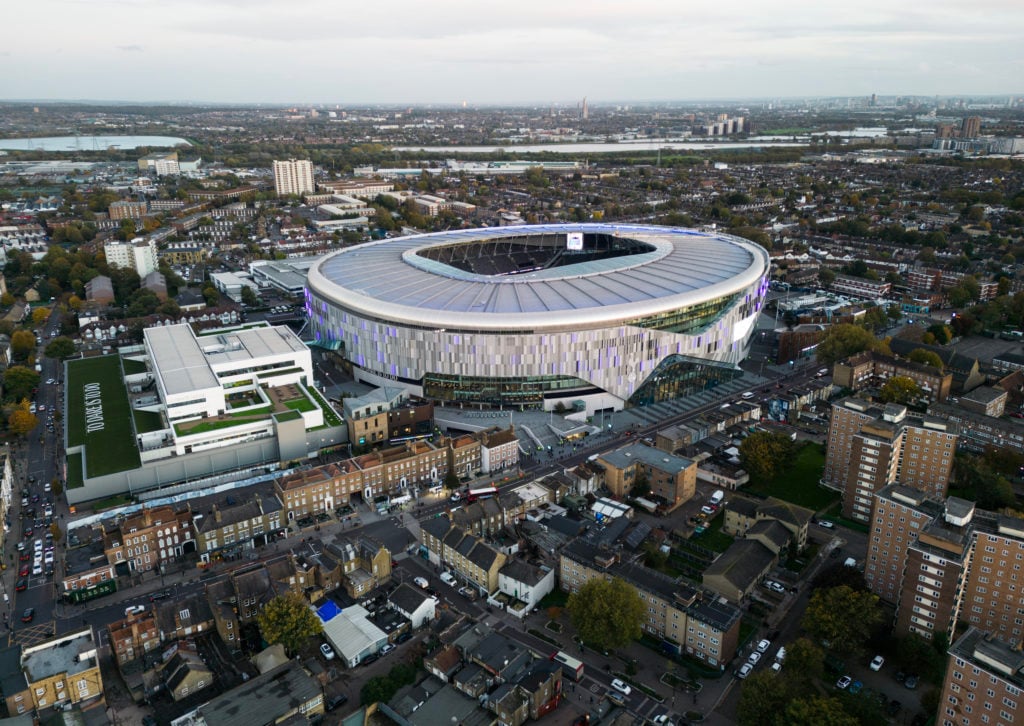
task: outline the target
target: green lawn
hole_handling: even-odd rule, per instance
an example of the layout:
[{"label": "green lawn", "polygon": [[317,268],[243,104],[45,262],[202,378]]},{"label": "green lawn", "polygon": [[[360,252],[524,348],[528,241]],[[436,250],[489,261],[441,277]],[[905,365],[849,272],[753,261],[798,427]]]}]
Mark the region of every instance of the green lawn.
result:
[{"label": "green lawn", "polygon": [[721,531],[722,526],[725,518],[724,513],[720,512],[710,521],[707,529],[702,534],[693,534],[690,538],[690,540],[702,546],[717,552],[724,552],[735,540],[733,537],[726,534]]},{"label": "green lawn", "polygon": [[67,472],[66,489],[80,488],[84,485],[82,467],[82,457],[80,453],[75,453],[67,456]]},{"label": "green lawn", "polygon": [[196,423],[190,422],[181,423],[174,426],[176,433],[180,436],[184,436],[202,433],[250,423],[268,418],[272,411],[272,406],[268,405],[259,408],[226,414],[224,420],[209,420]]},{"label": "green lawn", "polygon": [[275,419],[279,422],[285,422],[295,420],[301,418],[301,414],[297,411],[288,411],[280,413],[274,415]]},{"label": "green lawn", "polygon": [[122,362],[125,375],[144,373],[147,371],[147,366],[145,362],[128,359],[123,359]]},{"label": "green lawn", "polygon": [[[68,447],[85,445],[85,473],[89,478],[137,468],[141,463],[131,423],[132,413],[118,355],[109,355],[69,361],[67,368],[66,402]],[[85,405],[86,399],[86,386],[99,386],[99,396],[92,396],[90,400],[100,402],[95,408],[100,414],[90,432],[87,427]]]},{"label": "green lawn", "polygon": [[767,485],[751,485],[747,488],[753,493],[765,496],[770,496],[817,511],[827,507],[839,499],[839,494],[823,487],[819,484],[823,471],[825,458],[823,447],[813,443],[805,443],[798,451],[791,467]]},{"label": "green lawn", "polygon": [[313,397],[323,410],[325,423],[326,426],[341,426],[341,420],[337,414],[327,401],[323,398],[315,388],[308,386],[306,389],[312,397]]},{"label": "green lawn", "polygon": [[137,433],[146,433],[161,430],[164,426],[162,418],[159,413],[147,411],[134,410],[133,413]]},{"label": "green lawn", "polygon": [[294,411],[303,412],[315,411],[316,405],[306,397],[305,397],[283,402],[286,408]]}]

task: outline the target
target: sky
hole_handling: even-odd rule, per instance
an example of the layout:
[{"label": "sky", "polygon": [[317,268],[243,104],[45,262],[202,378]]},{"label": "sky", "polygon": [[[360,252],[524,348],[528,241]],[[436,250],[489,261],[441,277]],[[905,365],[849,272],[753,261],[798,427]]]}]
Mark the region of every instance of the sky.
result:
[{"label": "sky", "polygon": [[0,99],[61,99],[296,104],[538,104],[575,105],[585,95],[592,105],[623,102],[830,96],[1024,94],[1024,0],[833,0],[774,2],[767,0],[514,0],[435,0],[431,2],[335,0],[9,0],[3,12],[5,30],[0,48]]}]

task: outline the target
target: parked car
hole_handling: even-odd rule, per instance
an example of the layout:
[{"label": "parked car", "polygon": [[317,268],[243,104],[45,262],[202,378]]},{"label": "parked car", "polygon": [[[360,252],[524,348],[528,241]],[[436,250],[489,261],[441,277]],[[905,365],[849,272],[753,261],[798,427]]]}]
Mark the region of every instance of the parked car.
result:
[{"label": "parked car", "polygon": [[918,676],[915,674],[908,674],[904,682],[904,686],[908,689],[913,690],[917,688],[918,682]]},{"label": "parked car", "polygon": [[143,605],[130,605],[125,610],[125,617],[127,617],[134,614],[138,614],[146,611],[146,607]]},{"label": "parked car", "polygon": [[847,675],[845,675],[838,679],[835,685],[837,689],[846,689],[852,683],[853,679]]},{"label": "parked car", "polygon": [[31,564],[27,563],[22,564],[19,570],[19,577],[26,577],[30,574],[31,568]]},{"label": "parked car", "polygon": [[333,649],[329,643],[323,642],[320,647],[320,651],[323,656],[326,660],[333,660],[335,657],[335,653]]},{"label": "parked car", "polygon": [[753,666],[757,664],[761,658],[762,653],[758,652],[754,652],[749,655],[748,659],[748,663],[749,663]]},{"label": "parked car", "polygon": [[835,527],[834,523],[828,520],[819,520],[818,522],[819,526],[827,529],[831,529]]},{"label": "parked car", "polygon": [[612,680],[611,685],[612,688],[626,695],[630,695],[632,690],[630,686],[623,681],[617,678]]},{"label": "parked car", "polygon": [[450,586],[454,586],[456,583],[455,577],[448,572],[444,572],[439,575],[442,582]]},{"label": "parked car", "polygon": [[338,694],[328,698],[325,703],[325,706],[328,711],[332,710],[342,705],[348,701],[347,695],[343,694]]},{"label": "parked car", "polygon": [[35,609],[30,607],[23,611],[21,619],[22,623],[27,623],[32,622],[34,618],[35,613]]},{"label": "parked car", "polygon": [[391,644],[392,643],[388,643],[380,648],[379,655],[382,657],[388,654],[395,649],[395,645]]},{"label": "parked car", "polygon": [[756,648],[757,652],[762,654],[766,652],[771,647],[771,643],[768,639],[763,639],[758,642]]},{"label": "parked car", "polygon": [[429,589],[429,584],[426,578],[422,577],[415,577],[413,581],[416,585],[423,589]]},{"label": "parked car", "polygon": [[24,591],[27,589],[28,581],[25,579],[20,579],[16,582],[15,591],[18,592]]},{"label": "parked car", "polygon": [[736,673],[736,676],[741,679],[745,679],[753,670],[753,666],[749,663],[743,663],[740,667]]},{"label": "parked car", "polygon": [[870,664],[871,671],[879,671],[883,667],[884,663],[884,657],[880,655],[876,655],[872,660]]}]

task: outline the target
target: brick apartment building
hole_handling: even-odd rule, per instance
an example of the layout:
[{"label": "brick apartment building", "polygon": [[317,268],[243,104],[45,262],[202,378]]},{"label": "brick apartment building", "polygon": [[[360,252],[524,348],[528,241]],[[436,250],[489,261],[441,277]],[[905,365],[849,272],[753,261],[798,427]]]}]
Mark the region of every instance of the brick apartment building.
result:
[{"label": "brick apartment building", "polygon": [[907,377],[914,381],[929,400],[943,402],[949,395],[952,384],[952,374],[936,367],[903,360],[870,351],[866,351],[837,362],[833,368],[833,381],[835,385],[857,391],[872,387],[880,387],[894,376]]},{"label": "brick apartment building", "polygon": [[1011,646],[994,639],[979,629],[971,627],[949,648],[946,672],[942,689],[936,723],[946,726],[1003,726],[1020,721],[1021,712],[1017,710],[1021,703],[1024,690],[1024,657],[1019,646]]},{"label": "brick apartment building", "polygon": [[104,531],[104,550],[110,565],[126,567],[126,571],[117,574],[141,573],[157,569],[160,565],[195,550],[196,544],[193,536],[192,513],[187,508],[179,511],[168,505],[144,509],[125,517],[118,525]]},{"label": "brick apartment building", "polygon": [[936,632],[951,632],[957,622],[964,622],[991,633],[1004,642],[1019,643],[1024,635],[1024,622],[1017,574],[1024,557],[1024,520],[978,509],[974,503],[954,497],[942,501],[905,487],[890,486],[877,493],[870,531],[865,576],[870,588],[884,600],[896,604],[896,633],[916,633],[930,639]]},{"label": "brick apartment building", "polygon": [[690,500],[696,492],[697,463],[690,459],[665,452],[638,442],[601,455],[595,462],[605,469],[605,484],[614,496],[621,498],[628,496],[638,479],[646,479],[651,495],[664,501],[666,509],[670,511]]},{"label": "brick apartment building", "polygon": [[860,398],[848,397],[833,404],[829,430],[823,483],[843,493],[843,516],[867,523],[871,517],[874,493],[890,484],[899,483],[940,498],[944,497],[948,486],[957,439],[954,427],[941,419],[908,412],[907,407],[896,404],[876,404]]}]

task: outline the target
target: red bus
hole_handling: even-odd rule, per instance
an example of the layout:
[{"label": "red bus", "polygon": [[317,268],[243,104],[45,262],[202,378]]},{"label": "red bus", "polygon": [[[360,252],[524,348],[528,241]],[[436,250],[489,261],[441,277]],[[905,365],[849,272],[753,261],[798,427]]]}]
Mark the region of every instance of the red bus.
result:
[{"label": "red bus", "polygon": [[481,499],[486,499],[494,497],[498,494],[498,489],[495,487],[485,487],[487,488],[470,489],[467,494],[467,500],[471,503]]}]

